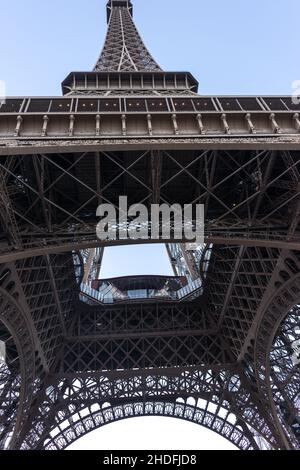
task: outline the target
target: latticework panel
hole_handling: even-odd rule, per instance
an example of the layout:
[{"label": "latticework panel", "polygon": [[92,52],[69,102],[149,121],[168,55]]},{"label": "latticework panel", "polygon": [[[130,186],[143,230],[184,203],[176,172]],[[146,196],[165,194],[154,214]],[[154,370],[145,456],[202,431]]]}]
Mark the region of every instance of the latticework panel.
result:
[{"label": "latticework panel", "polygon": [[210,308],[219,314],[218,320],[219,324],[222,328],[223,335],[230,345],[233,353],[238,357],[243,347],[257,313],[260,304],[268,287],[276,265],[280,250],[255,247],[248,248],[228,247],[215,247],[212,256],[208,273],[208,278],[207,289],[209,293],[209,300]]},{"label": "latticework panel", "polygon": [[13,448],[19,438],[31,403],[35,377],[35,369],[39,364],[36,360],[32,335],[24,314],[18,302],[19,296],[11,271],[3,265],[0,270],[0,339],[3,343],[5,347],[5,354],[0,363],[0,449],[4,449]]},{"label": "latticework panel", "polygon": [[95,337],[103,335],[134,334],[143,335],[167,332],[172,332],[172,335],[179,331],[187,332],[190,331],[198,331],[216,333],[217,329],[214,320],[211,316],[206,314],[202,304],[198,303],[153,303],[136,303],[98,307],[92,307],[82,306],[78,314],[76,322],[74,322],[72,332],[69,334],[74,337]]},{"label": "latticework panel", "polygon": [[282,435],[287,448],[299,448],[299,408],[298,401],[299,379],[298,366],[292,362],[293,351],[292,342],[299,337],[299,311],[298,306],[300,299],[299,252],[295,253],[286,253],[277,274],[274,278],[274,284],[275,290],[261,317],[256,337],[255,354],[256,373],[261,396],[265,395],[270,403],[269,411],[273,416]]},{"label": "latticework panel", "polygon": [[68,255],[54,255],[45,257],[31,258],[19,262],[17,266],[17,270],[21,283],[26,301],[30,310],[31,317],[43,350],[46,360],[50,366],[55,360],[58,348],[61,346],[62,339],[70,322],[76,296],[76,294],[78,299],[78,287],[76,283],[74,262],[72,256]]},{"label": "latticework panel", "polygon": [[[62,449],[92,430],[117,420],[138,416],[167,416],[192,421],[220,434],[242,449],[272,448],[281,449],[300,448],[299,364],[293,360],[293,342],[299,338],[300,266],[299,248],[300,218],[300,196],[299,107],[286,97],[201,97],[196,95],[197,83],[189,73],[164,73],[147,50],[132,20],[132,3],[128,0],[109,0],[107,7],[109,25],[104,47],[93,72],[70,74],[63,84],[64,98],[9,99],[1,108],[3,145],[0,166],[0,340],[0,432],[0,448]],[[180,301],[148,300],[95,306],[92,299],[80,296],[80,284],[91,280],[100,267],[104,244],[96,238],[97,208],[102,202],[118,207],[119,195],[127,195],[129,205],[143,203],[149,208],[153,204],[203,204],[205,208],[205,243],[197,256],[173,252],[173,266],[181,276],[180,261],[184,255],[192,279],[200,280],[196,301],[186,297]],[[185,243],[171,235],[165,243]],[[122,243],[116,236],[112,244]]]},{"label": "latticework panel", "polygon": [[127,7],[127,2],[123,2],[125,6],[113,7],[110,16],[108,30],[103,50],[95,66],[94,71],[159,71],[161,70],[145,46],[134,24],[130,11]]},{"label": "latticework panel", "polygon": [[[62,248],[67,241],[75,251],[80,241],[88,248],[97,241],[95,227],[98,221],[96,211],[99,203],[108,203],[118,206],[118,195],[127,194],[129,206],[141,202],[147,205],[153,202],[171,204],[175,201],[180,205],[201,203],[205,205],[205,231],[208,240],[230,242],[234,238],[237,246],[256,239],[267,246],[287,242],[286,233],[290,231],[290,240],[295,240],[295,234],[299,229],[299,212],[298,171],[300,160],[298,152],[282,152],[220,151],[161,151],[157,157],[151,151],[131,152],[33,155],[16,157],[12,169],[9,158],[0,157],[0,166],[8,178],[5,184],[11,188],[11,206],[19,231],[18,236],[23,249],[35,248],[46,253],[52,248]],[[5,253],[13,248],[5,246]]]},{"label": "latticework panel", "polygon": [[[140,374],[131,371],[130,373],[121,372],[110,375],[66,375],[65,379],[57,378],[44,392],[41,402],[35,412],[31,430],[24,442],[24,448],[32,447],[52,449],[65,447],[79,437],[102,425],[116,420],[134,416],[134,414],[119,413],[122,408],[137,406],[140,411],[136,416],[153,414],[188,419],[211,429],[228,438],[240,448],[258,448],[256,439],[258,435],[272,446],[278,446],[270,428],[258,410],[249,391],[243,386],[239,376],[230,371],[197,370],[180,372],[166,370],[161,372],[145,371]],[[155,408],[150,407],[159,402],[163,407],[154,412]],[[140,408],[141,397],[145,407]],[[78,427],[78,436],[73,429]],[[179,405],[177,411],[171,407]],[[102,419],[107,413],[107,419]]]},{"label": "latticework panel", "polygon": [[242,450],[250,450],[257,448],[245,434],[242,428],[238,423],[235,416],[222,409],[219,410],[219,415],[215,415],[215,406],[211,405],[211,411],[184,403],[178,402],[171,403],[162,401],[156,402],[142,402],[132,403],[110,407],[105,405],[103,408],[96,404],[79,411],[76,415],[51,432],[51,437],[45,441],[45,450],[60,450],[65,448],[81,437],[96,429],[108,424],[125,419],[131,418],[151,416],[160,416],[180,419],[194,423],[213,431],[222,436]]},{"label": "latticework panel", "polygon": [[220,345],[220,338],[217,336],[199,336],[184,333],[180,336],[174,334],[173,337],[164,336],[163,331],[159,336],[153,337],[133,337],[114,339],[84,340],[67,341],[64,347],[64,358],[63,371],[66,372],[97,370],[101,371],[110,370],[123,370],[166,367],[185,367],[194,366],[200,364],[226,364],[231,361],[224,349]]}]

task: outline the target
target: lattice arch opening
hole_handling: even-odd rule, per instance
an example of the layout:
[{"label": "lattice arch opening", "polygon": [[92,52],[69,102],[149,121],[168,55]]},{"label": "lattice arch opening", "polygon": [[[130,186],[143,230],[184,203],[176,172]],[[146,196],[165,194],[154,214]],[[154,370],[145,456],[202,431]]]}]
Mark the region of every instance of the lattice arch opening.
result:
[{"label": "lattice arch opening", "polygon": [[278,416],[284,428],[292,438],[294,446],[299,447],[300,435],[300,337],[300,304],[297,303],[289,312],[280,325],[277,331],[270,354],[270,374],[271,388],[275,405],[278,411]]},{"label": "lattice arch opening", "polygon": [[[240,449],[245,450],[251,450],[255,448],[253,444],[245,434],[236,416],[223,408],[219,409],[219,414],[215,416],[215,410],[218,406],[201,399],[198,400],[190,399],[188,404],[180,399],[174,402],[168,401],[153,401],[126,403],[112,406],[110,403],[98,404],[94,404],[89,407],[85,407],[60,423],[59,425],[50,432],[50,436],[44,441],[41,447],[47,450],[53,450],[64,449],[82,437],[104,426],[114,422],[132,418],[152,416],[179,419],[191,422],[197,424],[210,430],[223,437]],[[190,403],[194,401],[194,405]]]},{"label": "lattice arch opening", "polygon": [[[288,252],[285,257],[282,267],[275,282],[276,292],[269,302],[267,309],[264,313],[257,333],[256,354],[256,363],[257,379],[260,390],[265,396],[269,404],[269,409],[277,426],[281,431],[282,438],[286,448],[300,449],[300,417],[299,388],[300,378],[298,361],[296,360],[299,356],[294,351],[293,345],[300,340],[300,317],[299,313],[300,295],[299,253]],[[267,334],[268,341],[265,340]]]}]

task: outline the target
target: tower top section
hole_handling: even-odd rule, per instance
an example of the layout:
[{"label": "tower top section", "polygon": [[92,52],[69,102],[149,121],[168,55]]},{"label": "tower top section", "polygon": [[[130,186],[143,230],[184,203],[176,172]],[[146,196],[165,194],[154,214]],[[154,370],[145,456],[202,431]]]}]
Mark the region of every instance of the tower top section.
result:
[{"label": "tower top section", "polygon": [[94,69],[95,72],[108,71],[122,72],[131,71],[162,71],[145,46],[141,37],[133,21],[133,11],[132,2],[128,0],[110,0],[107,5],[107,11],[108,29],[103,49],[98,59]]},{"label": "tower top section", "polygon": [[133,6],[131,1],[129,0],[109,0],[107,4],[107,22],[109,23],[113,7],[114,8],[119,8],[117,7],[127,8],[131,16],[133,16]]},{"label": "tower top section", "polygon": [[109,0],[107,4],[107,15],[108,27],[104,45],[93,71],[85,72],[71,72],[62,83],[63,94],[98,95],[109,95],[114,96],[131,95],[156,96],[160,95],[195,94],[198,90],[198,82],[189,72],[166,72],[161,69],[146,47],[133,21],[133,8],[131,0]]}]

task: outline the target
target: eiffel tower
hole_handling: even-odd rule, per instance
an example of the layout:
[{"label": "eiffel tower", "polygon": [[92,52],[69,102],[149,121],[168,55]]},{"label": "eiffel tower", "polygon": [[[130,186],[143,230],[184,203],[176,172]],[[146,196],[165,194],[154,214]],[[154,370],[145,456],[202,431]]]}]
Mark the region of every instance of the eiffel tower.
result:
[{"label": "eiffel tower", "polygon": [[[289,96],[202,96],[198,94],[198,82],[189,72],[164,72],[148,52],[133,22],[133,6],[130,0],[110,0],[107,5],[108,30],[103,50],[92,72],[71,72],[62,83],[62,97],[9,97],[0,107],[0,445],[3,449],[63,449],[82,436],[109,423],[135,416],[169,416],[199,424],[223,436],[240,449],[300,449],[300,306],[300,106]],[[188,252],[184,241],[164,240],[175,275],[169,277],[153,276],[101,279],[101,265],[104,247],[130,242],[121,240],[99,241],[96,236],[96,208],[102,202],[117,205],[119,195],[127,195],[129,203],[205,204],[205,243]]]}]

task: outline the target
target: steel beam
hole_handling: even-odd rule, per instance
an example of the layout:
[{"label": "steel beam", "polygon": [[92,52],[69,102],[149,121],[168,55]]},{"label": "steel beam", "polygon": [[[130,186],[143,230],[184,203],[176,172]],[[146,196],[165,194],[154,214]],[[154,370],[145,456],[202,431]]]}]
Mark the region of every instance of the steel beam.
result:
[{"label": "steel beam", "polygon": [[[53,246],[49,245],[41,248],[29,248],[26,250],[0,254],[0,264],[45,255],[63,253],[101,247],[123,246],[145,244],[153,244],[162,243],[161,240],[150,240],[143,240],[105,241],[92,241],[86,242],[82,241],[70,243],[66,243],[62,245]],[[293,241],[260,239],[257,238],[249,239],[243,237],[239,238],[221,237],[210,236],[205,238],[205,243],[209,244],[234,246],[255,247],[261,247],[300,251],[300,241],[294,240]],[[173,243],[179,240],[170,239],[168,240],[163,240],[163,243]],[[191,241],[183,239],[183,243],[187,243]]]}]

